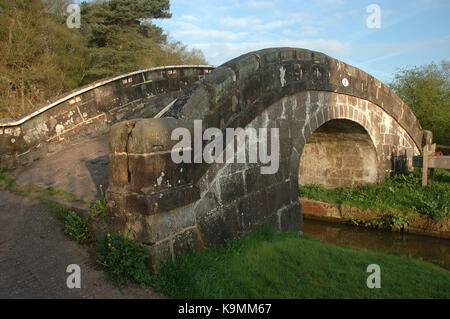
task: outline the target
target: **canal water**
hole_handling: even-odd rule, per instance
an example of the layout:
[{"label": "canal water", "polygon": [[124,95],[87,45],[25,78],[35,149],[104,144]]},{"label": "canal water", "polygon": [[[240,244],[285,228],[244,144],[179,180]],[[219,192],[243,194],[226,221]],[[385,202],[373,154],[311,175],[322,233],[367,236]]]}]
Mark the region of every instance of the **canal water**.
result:
[{"label": "canal water", "polygon": [[308,219],[304,219],[302,231],[310,236],[323,242],[364,251],[375,251],[393,255],[411,257],[430,262],[450,270],[450,240],[418,235],[369,229],[360,228],[349,225],[326,222]]}]

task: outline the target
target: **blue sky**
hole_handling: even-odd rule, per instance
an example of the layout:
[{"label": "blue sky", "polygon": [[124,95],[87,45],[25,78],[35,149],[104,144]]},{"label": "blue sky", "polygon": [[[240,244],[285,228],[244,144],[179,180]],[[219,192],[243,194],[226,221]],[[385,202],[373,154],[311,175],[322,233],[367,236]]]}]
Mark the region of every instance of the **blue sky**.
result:
[{"label": "blue sky", "polygon": [[[264,48],[281,46],[305,48],[322,52],[362,69],[385,82],[389,82],[397,69],[450,58],[450,0],[398,0],[392,1],[311,0],[307,1],[293,0],[171,0],[172,19],[152,20],[155,24],[163,28],[172,40],[180,41],[192,48],[201,49],[210,64],[218,65],[247,52]],[[381,9],[381,28],[367,28],[366,21],[369,15],[366,10],[370,4],[377,4]]]}]

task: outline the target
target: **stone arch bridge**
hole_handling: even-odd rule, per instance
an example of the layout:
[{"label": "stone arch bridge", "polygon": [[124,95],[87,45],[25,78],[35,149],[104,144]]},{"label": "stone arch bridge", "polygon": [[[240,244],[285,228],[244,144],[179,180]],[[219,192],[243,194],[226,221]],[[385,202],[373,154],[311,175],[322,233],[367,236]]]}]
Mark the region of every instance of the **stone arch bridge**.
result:
[{"label": "stone arch bridge", "polygon": [[[298,199],[298,184],[316,183],[334,187],[378,182],[395,171],[406,169],[405,158],[419,154],[424,144],[424,132],[409,107],[383,83],[362,71],[319,52],[290,48],[276,48],[247,53],[215,69],[211,66],[183,67],[168,67],[125,75],[111,81],[107,89],[86,90],[86,99],[103,106],[84,109],[76,95],[70,96],[59,110],[74,108],[78,123],[63,122],[74,128],[55,132],[57,116],[32,117],[36,123],[0,121],[0,144],[7,145],[7,151],[0,152],[3,163],[20,163],[30,161],[62,143],[85,125],[95,132],[98,126],[104,132],[110,129],[104,124],[93,126],[89,123],[113,123],[109,133],[109,161],[108,216],[99,230],[132,231],[150,256],[148,264],[156,270],[161,260],[169,259],[187,249],[196,249],[222,243],[226,239],[245,234],[263,225],[271,225],[279,230],[300,230],[302,226],[301,208]],[[171,139],[173,129],[183,127],[194,133],[194,120],[202,120],[202,129],[217,128],[225,132],[227,128],[277,128],[279,132],[279,168],[275,174],[261,174],[261,163],[175,163],[172,158],[176,141]],[[175,102],[165,107],[162,118],[141,118],[149,100],[161,96],[165,98],[152,106],[152,116],[176,97]],[[10,144],[15,132],[17,145]],[[27,133],[30,143],[23,139]]]},{"label": "stone arch bridge", "polygon": [[[161,119],[139,119],[119,123],[112,127],[110,135],[110,186],[107,193],[112,227],[123,231],[132,229],[151,257],[150,263],[156,268],[160,258],[172,258],[180,251],[218,244],[229,238],[244,234],[264,224],[271,225],[281,230],[301,230],[302,218],[298,195],[298,183],[320,183],[331,186],[356,185],[366,183],[376,183],[397,169],[403,169],[405,155],[419,154],[423,143],[423,130],[410,109],[384,84],[360,70],[320,53],[301,49],[279,48],[249,53],[224,64],[200,81],[195,83],[181,95]],[[214,127],[224,131],[228,128],[279,128],[280,154],[279,170],[274,174],[263,175],[258,163],[187,163],[175,164],[171,157],[175,143],[170,136],[174,128],[183,127],[193,130],[195,120],[203,120],[203,129]]]}]

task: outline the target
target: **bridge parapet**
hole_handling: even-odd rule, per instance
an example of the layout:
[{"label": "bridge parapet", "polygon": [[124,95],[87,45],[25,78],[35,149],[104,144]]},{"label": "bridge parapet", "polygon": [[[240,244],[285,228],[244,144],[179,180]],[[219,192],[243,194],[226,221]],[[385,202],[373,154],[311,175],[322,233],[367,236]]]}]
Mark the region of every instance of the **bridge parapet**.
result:
[{"label": "bridge parapet", "polygon": [[30,162],[52,152],[68,147],[76,141],[106,133],[112,124],[128,118],[148,118],[153,116],[165,106],[174,100],[187,88],[213,70],[214,66],[204,65],[180,65],[157,67],[123,74],[98,81],[67,93],[36,107],[18,119],[0,119],[0,167],[22,165]]}]

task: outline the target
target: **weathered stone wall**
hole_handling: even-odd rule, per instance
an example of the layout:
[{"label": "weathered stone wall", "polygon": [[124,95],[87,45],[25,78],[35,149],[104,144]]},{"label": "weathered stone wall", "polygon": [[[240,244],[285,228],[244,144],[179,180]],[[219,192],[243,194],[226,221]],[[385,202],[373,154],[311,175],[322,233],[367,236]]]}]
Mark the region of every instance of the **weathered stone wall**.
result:
[{"label": "weathered stone wall", "polygon": [[168,66],[148,69],[124,74],[99,81],[65,94],[37,107],[18,119],[0,119],[0,167],[26,164],[46,154],[71,145],[74,141],[106,133],[112,123],[129,118],[146,117],[151,117],[175,99],[194,82],[202,78],[215,68],[211,66]]},{"label": "weathered stone wall", "polygon": [[[391,173],[393,156],[401,152],[419,153],[422,146],[423,131],[409,108],[382,83],[361,71],[320,53],[299,49],[284,48],[263,50],[244,55],[225,64],[191,87],[178,99],[163,119],[129,121],[118,124],[112,128],[110,136],[110,187],[107,192],[109,212],[115,229],[133,230],[137,239],[144,243],[150,256],[150,265],[155,268],[161,259],[173,258],[176,253],[185,249],[215,245],[227,239],[247,233],[265,224],[271,225],[281,231],[301,229],[302,218],[298,195],[299,164],[306,142],[319,127],[332,120],[349,120],[361,126],[370,136],[376,151],[377,165],[372,169],[376,171],[378,181]],[[203,128],[216,127],[225,132],[225,128],[278,128],[280,137],[280,168],[275,174],[263,175],[260,170],[262,164],[237,163],[191,164],[175,165],[170,158],[174,142],[169,139],[171,130],[178,126],[191,129],[196,119],[203,119]]]},{"label": "weathered stone wall", "polygon": [[371,139],[367,132],[359,125],[354,122],[347,120],[332,120],[319,127],[310,137],[305,146],[302,154],[299,171],[299,185],[319,184],[329,187],[346,187],[357,186],[367,184],[375,184],[378,180],[378,171],[377,154],[375,148]]}]

